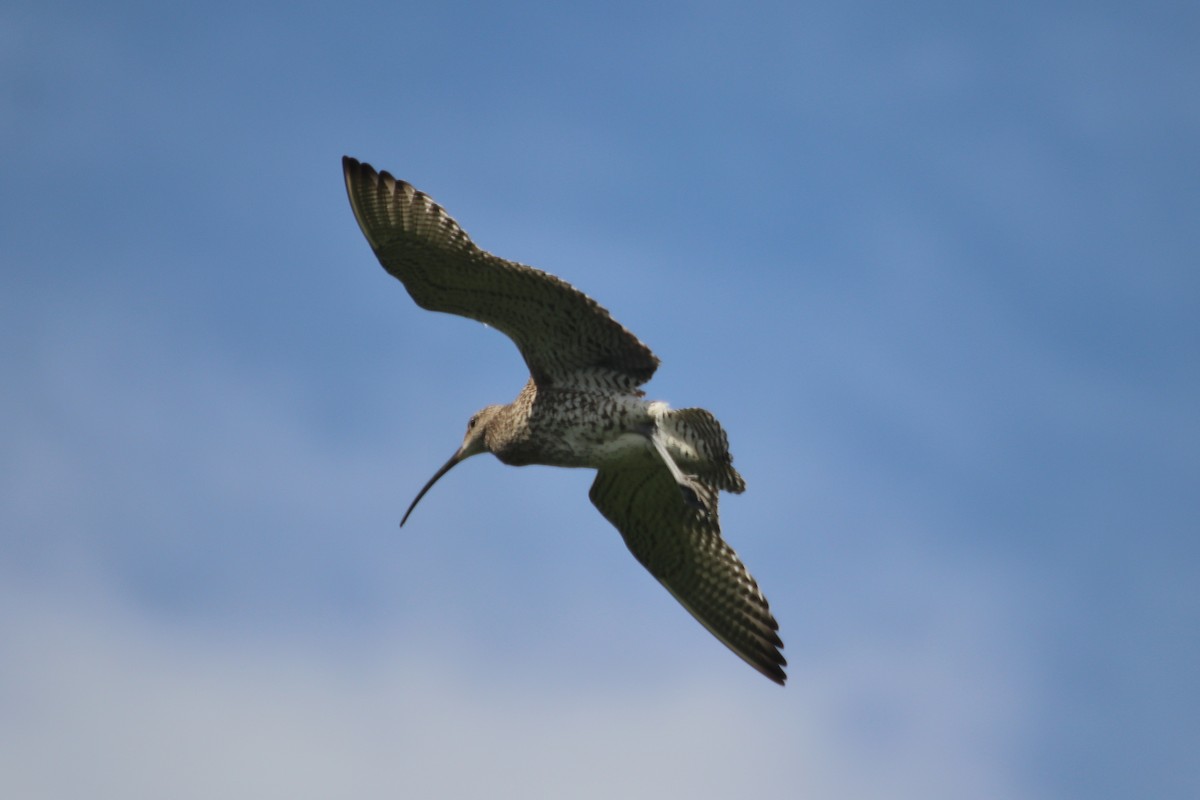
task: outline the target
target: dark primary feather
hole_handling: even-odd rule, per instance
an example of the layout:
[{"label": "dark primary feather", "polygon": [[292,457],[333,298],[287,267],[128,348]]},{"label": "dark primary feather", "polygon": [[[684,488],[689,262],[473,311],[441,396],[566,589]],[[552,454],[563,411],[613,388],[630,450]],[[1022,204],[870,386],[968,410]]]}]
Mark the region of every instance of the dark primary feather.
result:
[{"label": "dark primary feather", "polygon": [[711,510],[711,515],[687,505],[671,475],[659,465],[622,463],[599,471],[588,495],[599,511],[620,531],[630,551],[694,617],[727,646],[762,674],[782,685],[786,679],[777,624],[762,593],[734,551],[721,537],[717,512],[718,489],[702,484],[704,504]]},{"label": "dark primary feather", "polygon": [[650,349],[616,321],[602,307],[561,279],[530,267],[496,257],[479,248],[440,206],[412,186],[347,156],[342,160],[347,190],[358,223],[384,268],[403,283],[414,300],[423,308],[455,314],[484,322],[509,336],[519,348],[535,381],[544,385],[601,385],[630,391],[649,380],[660,362]]}]

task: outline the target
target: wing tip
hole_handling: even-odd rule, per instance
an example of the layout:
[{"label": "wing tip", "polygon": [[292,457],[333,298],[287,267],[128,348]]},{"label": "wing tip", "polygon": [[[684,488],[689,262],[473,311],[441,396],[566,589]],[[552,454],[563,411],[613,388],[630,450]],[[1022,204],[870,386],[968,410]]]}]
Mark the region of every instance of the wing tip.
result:
[{"label": "wing tip", "polygon": [[765,651],[760,659],[750,662],[759,672],[780,686],[786,685],[787,677],[785,669],[787,661],[778,648],[783,646],[780,641],[777,646]]},{"label": "wing tip", "polygon": [[353,198],[354,189],[358,186],[377,177],[379,173],[369,164],[347,155],[342,157],[343,174],[348,190]]},{"label": "wing tip", "polygon": [[368,163],[347,155],[342,156],[343,173],[348,177],[355,175],[363,177],[368,177],[387,173],[378,171]]},{"label": "wing tip", "polygon": [[363,196],[370,186],[374,185],[377,173],[371,166],[352,157],[344,155],[342,159],[343,175],[347,194],[353,213],[361,231],[373,249],[378,245],[372,234],[370,225],[363,206]]},{"label": "wing tip", "polygon": [[373,250],[378,251],[384,236],[391,226],[389,207],[390,202],[384,198],[395,193],[397,188],[409,186],[405,182],[397,179],[386,171],[377,170],[368,163],[360,161],[350,156],[343,156],[342,160],[344,181],[351,208],[362,232]]},{"label": "wing tip", "polygon": [[785,669],[788,662],[780,650],[784,645],[777,635],[765,637],[748,645],[736,645],[728,639],[706,625],[722,643],[757,671],[774,682],[782,686],[786,684],[787,676]]},{"label": "wing tip", "polygon": [[761,674],[762,674],[773,682],[780,686],[786,686],[787,675],[781,665],[765,665],[758,668]]},{"label": "wing tip", "polygon": [[350,156],[342,156],[343,173],[348,191],[353,201],[356,192],[369,188],[374,188],[382,183],[390,190],[396,185],[406,186],[406,182],[398,179],[385,170],[377,170],[367,162],[360,161]]}]

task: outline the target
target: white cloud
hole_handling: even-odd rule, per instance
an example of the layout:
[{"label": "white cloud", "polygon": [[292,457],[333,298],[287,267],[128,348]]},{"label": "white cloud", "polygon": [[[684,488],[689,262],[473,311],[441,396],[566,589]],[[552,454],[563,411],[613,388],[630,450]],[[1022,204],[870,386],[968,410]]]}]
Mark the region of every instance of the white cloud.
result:
[{"label": "white cloud", "polygon": [[940,798],[1030,796],[1016,781],[1009,762],[1029,698],[1008,660],[988,660],[1008,646],[992,636],[1006,629],[984,603],[952,603],[922,631],[907,631],[821,652],[796,653],[791,685],[783,690],[753,679],[731,682],[725,669],[706,675],[701,659],[674,681],[648,672],[597,683],[592,675],[539,685],[517,657],[488,665],[486,652],[426,634],[388,650],[301,635],[289,640],[269,634],[253,637],[154,621],[91,581],[40,588],[8,579],[0,596],[0,630],[7,652],[0,675],[0,795],[33,799],[44,798],[421,796],[726,797],[756,795]]}]

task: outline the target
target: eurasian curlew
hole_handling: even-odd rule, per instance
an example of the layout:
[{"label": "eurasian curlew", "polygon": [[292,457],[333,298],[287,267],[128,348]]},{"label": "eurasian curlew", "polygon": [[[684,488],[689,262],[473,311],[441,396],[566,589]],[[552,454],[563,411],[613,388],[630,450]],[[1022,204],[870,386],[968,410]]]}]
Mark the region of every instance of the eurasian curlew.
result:
[{"label": "eurasian curlew", "polygon": [[488,451],[505,464],[596,468],[598,473],[588,495],[598,511],[618,529],[632,554],[710,632],[758,671],[781,685],[786,679],[777,624],[762,593],[742,562],[721,536],[718,517],[718,492],[744,492],[745,483],[733,466],[725,432],[711,413],[699,408],[672,410],[664,403],[647,401],[639,387],[651,378],[660,362],[650,349],[593,300],[551,274],[494,256],[480,249],[440,206],[410,185],[347,156],[342,159],[351,209],[382,266],[403,284],[420,307],[475,319],[505,333],[518,347],[530,371],[530,379],[510,405],[489,405],[471,417],[462,445],[417,494],[401,525],[433,484],[461,460]]}]

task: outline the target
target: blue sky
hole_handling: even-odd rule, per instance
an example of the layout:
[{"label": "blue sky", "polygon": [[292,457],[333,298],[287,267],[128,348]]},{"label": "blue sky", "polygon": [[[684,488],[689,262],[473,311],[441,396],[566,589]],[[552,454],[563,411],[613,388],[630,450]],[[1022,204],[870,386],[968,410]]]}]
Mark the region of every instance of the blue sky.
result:
[{"label": "blue sky", "polygon": [[[11,2],[0,13],[0,421],[0,795],[30,798],[432,796],[995,798],[1194,798],[1200,790],[1200,541],[1200,321],[1199,11],[1185,4],[611,3],[91,4]],[[722,504],[724,531],[762,585],[782,626],[791,681],[781,691],[725,651],[640,569],[585,497],[591,474],[473,459],[439,483],[401,532],[396,526],[411,497],[457,445],[470,412],[514,397],[526,375],[510,342],[470,321],[422,312],[376,264],[345,202],[338,159],[347,153],[413,182],[445,205],[482,247],[560,275],[597,299],[664,359],[649,395],[712,410],[724,423],[749,491]]]}]

